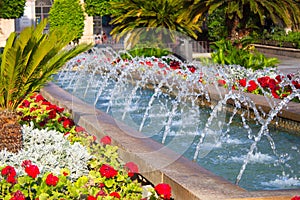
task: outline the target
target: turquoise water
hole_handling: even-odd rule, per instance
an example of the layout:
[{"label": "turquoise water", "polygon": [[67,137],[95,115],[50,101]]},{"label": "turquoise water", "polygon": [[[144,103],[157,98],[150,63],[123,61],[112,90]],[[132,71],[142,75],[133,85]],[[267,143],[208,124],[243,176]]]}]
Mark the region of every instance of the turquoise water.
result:
[{"label": "turquoise water", "polygon": [[[183,102],[179,102],[165,94],[161,93],[155,94],[149,110],[149,101],[154,96],[154,91],[138,88],[132,96],[133,86],[126,83],[119,88],[115,89],[115,82],[110,80],[105,87],[96,105],[97,108],[108,113],[116,119],[124,122],[139,131],[142,122],[143,124],[141,131],[145,136],[160,142],[164,141],[164,145],[192,160],[194,156],[197,145],[204,130],[212,111],[210,108],[194,106],[190,103]],[[240,186],[248,190],[266,190],[289,189],[300,188],[300,137],[295,136],[291,133],[269,127],[270,138],[266,133],[259,142],[247,166],[239,183]],[[195,161],[201,166],[226,179],[234,184],[245,159],[253,140],[252,136],[258,133],[260,129],[260,125],[256,122],[248,118],[247,124],[250,128],[245,127],[240,116],[231,117],[231,113],[220,111],[218,114],[219,118],[212,125],[211,129],[217,130],[211,136],[207,135],[202,144],[200,153]],[[91,87],[84,96],[85,88],[80,89],[81,85],[75,90],[67,90],[74,95],[82,99],[88,103],[93,104],[97,94],[98,88]],[[276,148],[271,148],[274,141]],[[175,112],[171,112],[172,108]],[[148,112],[145,116],[144,112]]]}]

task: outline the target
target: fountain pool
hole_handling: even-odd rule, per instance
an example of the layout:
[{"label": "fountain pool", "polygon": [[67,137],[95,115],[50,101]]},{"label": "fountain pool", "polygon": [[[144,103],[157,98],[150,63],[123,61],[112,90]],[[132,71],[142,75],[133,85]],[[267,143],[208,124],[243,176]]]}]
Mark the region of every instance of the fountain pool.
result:
[{"label": "fountain pool", "polygon": [[[265,94],[271,109],[269,113],[256,106],[253,100],[244,94],[241,89],[234,91],[230,89],[225,92],[218,84],[217,74],[222,74],[229,87],[234,83],[233,77],[237,75],[218,67],[214,68],[202,66],[197,63],[192,64],[200,72],[196,75],[190,71],[182,72],[178,70],[166,72],[162,65],[169,66],[166,62],[157,58],[145,59],[133,59],[129,61],[121,60],[117,53],[109,49],[104,49],[95,53],[85,54],[69,63],[56,77],[57,84],[74,95],[95,106],[99,109],[110,114],[117,120],[121,121],[143,133],[145,137],[149,137],[162,143],[169,148],[183,155],[216,174],[248,190],[261,190],[292,189],[300,187],[300,172],[299,168],[300,152],[300,137],[280,129],[275,129],[271,123],[281,111],[293,98],[299,98],[299,90],[295,88],[293,93],[279,103]],[[239,66],[233,66],[241,74],[247,74],[248,78],[255,78],[257,74],[248,72]],[[217,101],[213,102],[211,91],[216,91]],[[234,101],[229,113],[227,104],[228,100]],[[199,82],[199,73],[206,83]],[[250,117],[250,110],[254,110],[254,118]],[[205,102],[209,102],[210,106],[204,106]],[[262,73],[275,73],[270,70]],[[181,63],[188,69],[188,64]]]}]

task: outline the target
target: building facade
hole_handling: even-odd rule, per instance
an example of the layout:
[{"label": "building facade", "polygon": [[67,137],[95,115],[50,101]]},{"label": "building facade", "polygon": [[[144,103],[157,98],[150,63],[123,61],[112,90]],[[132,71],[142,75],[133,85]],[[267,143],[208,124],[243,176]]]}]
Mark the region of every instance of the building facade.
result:
[{"label": "building facade", "polygon": [[[6,46],[5,45],[6,40],[11,32],[16,31],[14,32],[19,32],[26,27],[38,24],[40,21],[49,16],[49,12],[54,0],[27,0],[25,6],[24,13],[22,17],[18,19],[12,20],[14,19],[0,19],[0,47]],[[93,18],[86,15],[85,20],[85,25],[83,35],[79,42],[88,42],[86,43],[94,42],[94,38],[93,35],[98,31],[99,27],[99,18],[95,18],[95,23],[93,19]],[[98,25],[94,27],[94,24]],[[47,26],[46,29],[50,29]],[[83,0],[80,1],[83,3]]]}]

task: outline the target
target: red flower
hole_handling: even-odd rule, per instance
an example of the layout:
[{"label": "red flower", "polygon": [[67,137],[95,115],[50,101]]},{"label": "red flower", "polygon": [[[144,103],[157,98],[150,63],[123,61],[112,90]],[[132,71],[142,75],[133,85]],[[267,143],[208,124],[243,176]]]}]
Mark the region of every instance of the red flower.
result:
[{"label": "red flower", "polygon": [[84,132],[86,130],[84,128],[80,126],[76,126],[75,131],[78,132]]},{"label": "red flower", "polygon": [[39,96],[38,94],[35,98],[35,102],[44,101],[45,100],[43,96],[39,94]]},{"label": "red flower", "polygon": [[274,78],[279,82],[283,81],[282,80],[283,77],[284,79],[284,76],[278,75]]},{"label": "red flower", "polygon": [[219,79],[218,82],[218,84],[223,86],[224,85],[226,84],[226,81],[222,79]]},{"label": "red flower", "polygon": [[110,145],[111,143],[111,138],[109,136],[105,136],[101,138],[100,141],[102,144],[106,145]]},{"label": "red flower", "polygon": [[239,82],[240,86],[245,87],[246,87],[247,82],[246,78],[239,80]]},{"label": "red flower", "polygon": [[30,106],[30,102],[29,101],[25,99],[22,103],[22,106],[25,107],[29,107]]},{"label": "red flower", "polygon": [[249,82],[249,86],[247,88],[248,91],[251,92],[252,92],[257,89],[258,86],[255,81],[251,80]]},{"label": "red flower", "polygon": [[261,77],[257,79],[258,82],[261,86],[262,87],[264,88],[269,86],[270,77],[266,76],[265,77]]},{"label": "red flower", "polygon": [[171,187],[167,184],[162,183],[157,185],[156,184],[155,188],[154,188],[157,193],[161,198],[166,199],[164,200],[170,199],[171,195]]},{"label": "red flower", "polygon": [[197,70],[196,69],[194,66],[187,66],[190,72],[193,73]]},{"label": "red flower", "polygon": [[9,166],[7,166],[1,170],[1,174],[4,176],[10,176],[8,175],[16,176],[16,172],[14,168],[15,167]]},{"label": "red flower", "polygon": [[300,200],[300,196],[295,196],[290,200]]},{"label": "red flower", "polygon": [[56,116],[56,111],[55,110],[51,110],[48,114],[49,114],[49,119],[54,119]]},{"label": "red flower", "polygon": [[30,165],[32,165],[32,162],[29,160],[25,160],[23,161],[21,166],[24,168]]},{"label": "red flower", "polygon": [[64,177],[65,176],[68,176],[68,173],[67,172],[63,172]]},{"label": "red flower", "polygon": [[89,195],[87,198],[87,200],[97,200],[97,198],[93,196]]},{"label": "red flower", "polygon": [[40,172],[38,167],[35,165],[30,165],[25,167],[25,171],[28,175],[29,176],[35,179]]},{"label": "red flower", "polygon": [[127,162],[124,167],[125,167],[125,168],[128,172],[128,176],[131,177],[135,174],[133,173],[138,173],[139,169],[138,171],[138,166],[133,162]]},{"label": "red flower", "polygon": [[100,174],[105,177],[107,178],[111,178],[115,177],[118,173],[118,171],[117,171],[112,167],[110,165],[104,164],[100,167]]},{"label": "red flower", "polygon": [[118,198],[121,198],[120,194],[117,192],[113,192],[108,195],[110,196]]},{"label": "red flower", "polygon": [[60,179],[56,176],[55,176],[51,173],[47,176],[45,181],[47,185],[52,186],[56,186],[59,180]]},{"label": "red flower", "polygon": [[6,180],[8,183],[15,184],[17,182],[15,178],[16,177],[12,175],[8,175]]},{"label": "red flower", "polygon": [[74,120],[68,119],[70,118],[65,118],[65,121],[64,119],[63,124],[64,128],[69,128],[74,125],[75,125],[73,121]]},{"label": "red flower", "polygon": [[292,80],[292,83],[295,87],[296,89],[300,89],[300,83],[299,82],[294,80],[293,82]]},{"label": "red flower", "polygon": [[19,190],[15,192],[14,195],[10,200],[25,200],[25,197],[23,193]]}]

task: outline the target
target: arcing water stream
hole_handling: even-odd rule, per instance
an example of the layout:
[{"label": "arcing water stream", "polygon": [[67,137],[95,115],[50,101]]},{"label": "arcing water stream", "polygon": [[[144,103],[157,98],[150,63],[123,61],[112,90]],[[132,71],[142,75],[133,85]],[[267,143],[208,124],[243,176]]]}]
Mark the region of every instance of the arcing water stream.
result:
[{"label": "arcing water stream", "polygon": [[[128,60],[121,59],[120,55],[109,48],[101,48],[81,55],[70,62],[55,78],[58,85],[101,110],[110,114],[116,119],[122,121],[143,133],[146,137],[150,137],[164,144],[175,151],[195,161],[200,165],[221,176],[249,190],[274,189],[291,189],[300,187],[300,137],[282,130],[274,129],[271,124],[283,108],[287,108],[292,99],[300,99],[300,90],[295,83],[300,83],[299,74],[289,77],[280,76],[281,80],[278,87],[289,88],[291,92],[282,101],[278,101],[271,97],[270,93],[256,81],[258,77],[278,75],[280,73],[273,69],[252,72],[239,66],[203,66],[199,63],[183,63],[174,57],[153,58],[132,58]],[[255,101],[244,93],[245,88],[250,87],[250,80],[254,81],[271,109],[267,112],[256,106]],[[166,62],[171,59],[181,64],[180,69]],[[241,78],[247,78],[247,84],[243,87],[237,84]],[[220,85],[220,80],[226,83],[227,89]],[[232,104],[230,113],[228,109],[228,101]],[[208,108],[203,104],[209,104]]]}]

